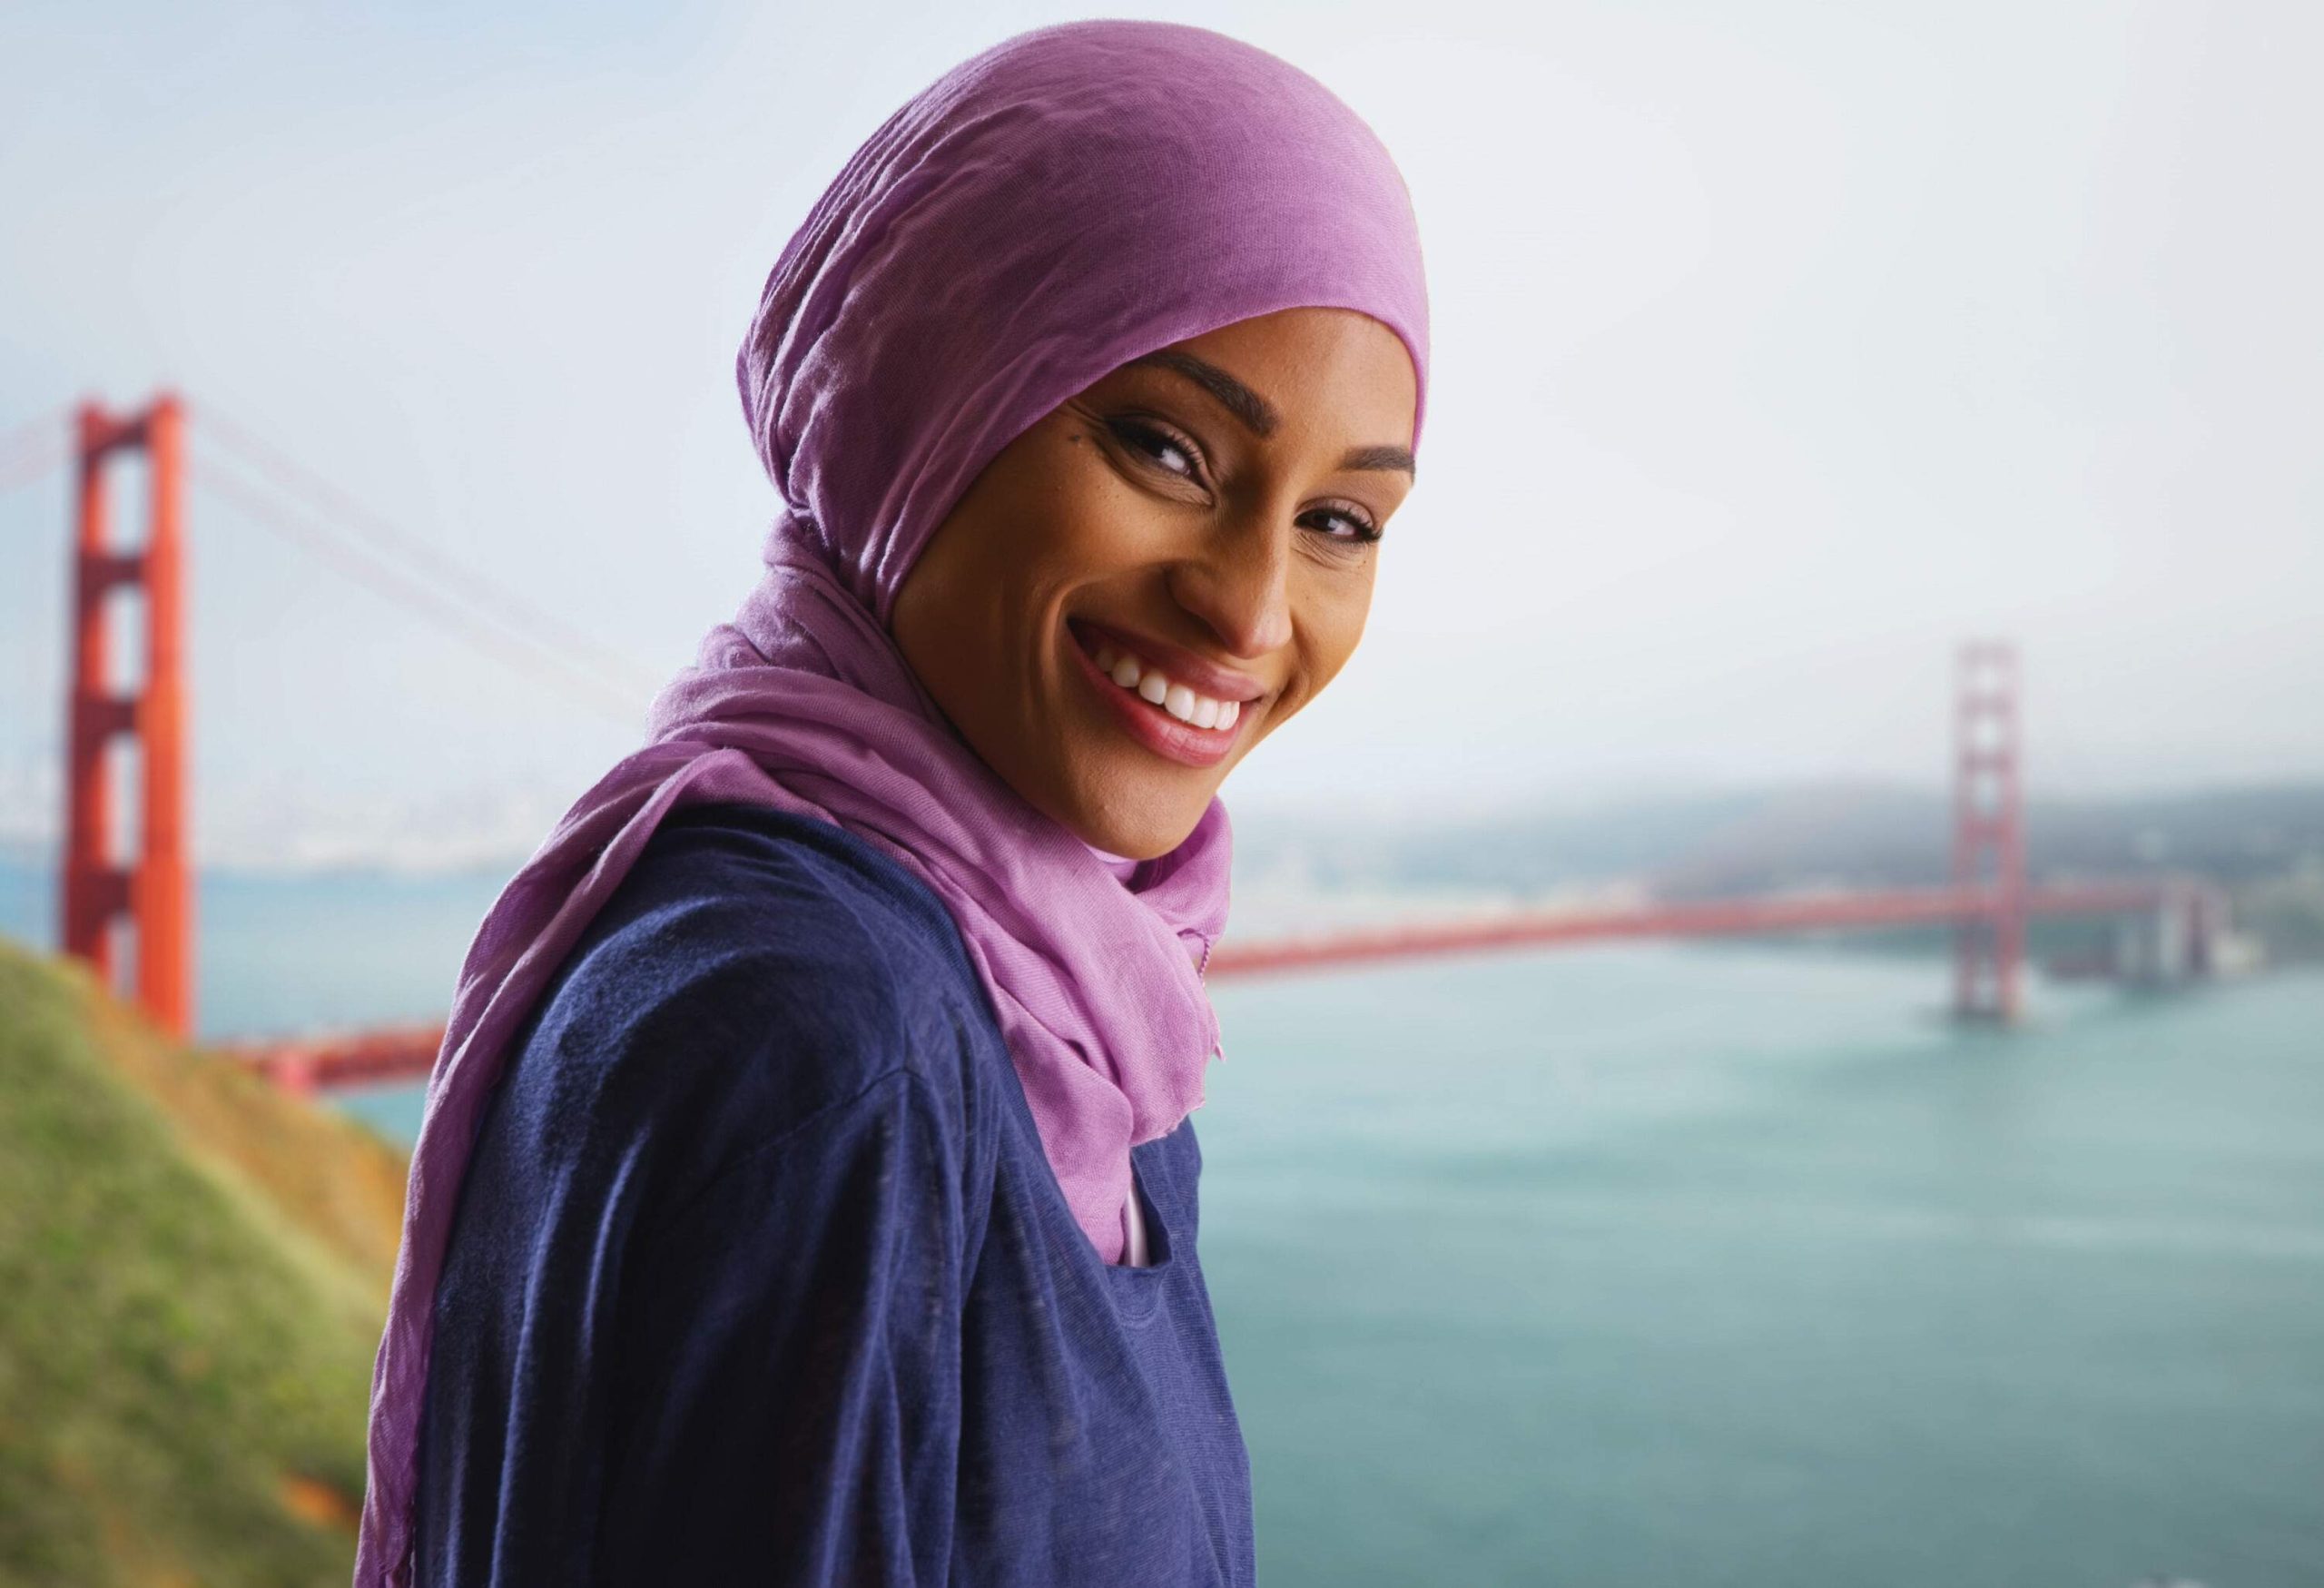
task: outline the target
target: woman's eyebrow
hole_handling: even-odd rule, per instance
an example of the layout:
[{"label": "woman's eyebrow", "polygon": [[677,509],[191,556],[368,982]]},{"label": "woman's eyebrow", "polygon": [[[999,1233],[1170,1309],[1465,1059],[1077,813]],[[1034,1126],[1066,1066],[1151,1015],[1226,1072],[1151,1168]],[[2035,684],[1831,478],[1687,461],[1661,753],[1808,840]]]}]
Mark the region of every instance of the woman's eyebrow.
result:
[{"label": "woman's eyebrow", "polygon": [[1342,468],[1350,470],[1380,470],[1401,471],[1412,476],[1417,471],[1414,454],[1407,448],[1382,445],[1354,448],[1342,459]]},{"label": "woman's eyebrow", "polygon": [[[1281,414],[1270,402],[1228,371],[1194,355],[1174,349],[1162,349],[1131,360],[1132,365],[1149,365],[1168,369],[1196,383],[1260,439],[1271,437],[1281,425]],[[1344,456],[1341,467],[1350,470],[1384,470],[1415,474],[1415,459],[1410,449],[1383,445],[1353,448]]]},{"label": "woman's eyebrow", "polygon": [[1231,373],[1194,355],[1172,349],[1163,349],[1131,360],[1133,365],[1153,365],[1173,370],[1198,384],[1246,427],[1261,439],[1268,438],[1280,427],[1281,416],[1273,405]]}]

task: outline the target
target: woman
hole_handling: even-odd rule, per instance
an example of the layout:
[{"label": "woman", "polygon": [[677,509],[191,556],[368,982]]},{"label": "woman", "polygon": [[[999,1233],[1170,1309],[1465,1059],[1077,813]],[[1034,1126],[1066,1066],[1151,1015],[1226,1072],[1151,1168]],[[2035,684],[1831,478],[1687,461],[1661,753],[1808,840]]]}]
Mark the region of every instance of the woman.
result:
[{"label": "woman", "polygon": [[1402,179],[1364,124],[1319,84],[1271,55],[1201,29],[1109,21],[1021,35],[953,70],[903,107],[854,155],[778,260],[737,363],[745,419],[781,499],[759,587],[655,703],[650,742],[585,795],[494,905],[466,962],[414,1159],[403,1250],[378,1364],[359,1583],[1247,1583],[1253,1575],[1248,1474],[1195,1250],[1198,1150],[1189,1124],[1218,1037],[1200,973],[1225,918],[1229,830],[1215,791],[1230,768],[1332,679],[1361,634],[1382,529],[1409,488],[1426,370],[1425,306],[1414,224]]}]

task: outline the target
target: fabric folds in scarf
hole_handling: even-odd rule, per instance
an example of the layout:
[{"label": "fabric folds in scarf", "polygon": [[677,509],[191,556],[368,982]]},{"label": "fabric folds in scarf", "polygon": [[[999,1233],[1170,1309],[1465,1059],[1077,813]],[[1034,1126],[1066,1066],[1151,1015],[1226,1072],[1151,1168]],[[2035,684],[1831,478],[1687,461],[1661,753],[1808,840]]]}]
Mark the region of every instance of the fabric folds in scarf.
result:
[{"label": "fabric folds in scarf", "polygon": [[1094,22],[1045,28],[1008,40],[950,72],[898,110],[852,158],[780,255],[737,360],[737,381],[754,446],[783,504],[763,544],[763,579],[652,705],[647,742],[580,797],[493,904],[464,962],[412,1161],[403,1242],[375,1374],[358,1588],[408,1583],[418,1446],[435,1296],[467,1158],[511,1047],[558,967],[669,811],[698,800],[752,800],[834,822],[878,844],[931,885],[951,912],[1006,1037],[1045,1150],[1076,1218],[1105,1261],[1120,1259],[1131,1146],[1164,1135],[1202,1100],[1204,1069],[1220,1047],[1200,968],[1226,920],[1230,840],[1225,809],[1215,800],[1181,846],[1128,874],[1016,796],[948,726],[886,634],[895,594],[926,540],[993,455],[1060,402],[1142,353],[1232,322],[1294,306],[1367,312],[1401,336],[1426,394],[1426,310],[1416,226],[1403,180],[1371,130],[1317,82],[1269,54],[1204,29],[1153,22]]}]

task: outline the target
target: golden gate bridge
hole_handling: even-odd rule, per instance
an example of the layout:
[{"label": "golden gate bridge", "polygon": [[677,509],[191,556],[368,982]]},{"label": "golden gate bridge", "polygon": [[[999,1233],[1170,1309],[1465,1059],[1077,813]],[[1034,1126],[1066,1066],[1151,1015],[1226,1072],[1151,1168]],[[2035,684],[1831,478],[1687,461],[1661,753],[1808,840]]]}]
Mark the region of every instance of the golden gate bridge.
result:
[{"label": "golden gate bridge", "polygon": [[[166,393],[135,412],[80,404],[66,439],[30,429],[0,440],[0,488],[25,482],[71,457],[75,466],[64,829],[59,891],[60,945],[113,988],[133,960],[131,996],[151,1020],[182,1041],[192,1036],[194,934],[184,780],[191,691],[184,666],[186,406]],[[2209,974],[2227,920],[2224,893],[2199,877],[2166,877],[2033,884],[2026,867],[2018,654],[2004,641],[1965,644],[1956,656],[1951,882],[1945,886],[1660,902],[1600,909],[1516,909],[1456,921],[1414,922],[1218,945],[1206,970],[1213,980],[1446,954],[1610,942],[1930,926],[1954,930],[1952,1009],[1960,1018],[2007,1025],[2022,1014],[2028,922],[2047,916],[2133,916],[2146,923],[2155,967],[2189,977]],[[201,483],[350,577],[548,684],[635,720],[635,702],[656,685],[587,635],[367,514],[360,505],[236,427],[213,418],[202,429],[241,464],[310,509],[292,515],[231,473],[203,469]],[[428,1022],[290,1039],[211,1044],[300,1092],[419,1080],[433,1068],[445,1028]],[[117,543],[107,470],[117,459],[143,457],[151,496],[141,545]],[[131,593],[143,597],[143,676],[116,681],[108,608]],[[123,795],[118,745],[137,751],[137,843],[115,842]],[[446,591],[479,590],[491,599],[488,625]],[[319,530],[316,513],[356,535]]]}]

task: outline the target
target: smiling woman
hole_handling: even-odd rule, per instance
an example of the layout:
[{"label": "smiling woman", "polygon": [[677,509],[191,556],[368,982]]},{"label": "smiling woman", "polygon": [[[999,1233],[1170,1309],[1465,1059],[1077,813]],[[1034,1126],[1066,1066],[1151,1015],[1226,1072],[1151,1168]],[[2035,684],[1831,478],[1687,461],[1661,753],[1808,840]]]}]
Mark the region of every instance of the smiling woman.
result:
[{"label": "smiling woman", "polygon": [[1350,311],[1300,307],[1239,321],[1134,360],[1057,408],[1003,449],[940,525],[897,596],[892,633],[913,670],[967,742],[1030,804],[1104,851],[1144,860],[1172,851],[1191,832],[1231,767],[1332,681],[1359,642],[1369,609],[1382,532],[1411,486],[1413,419],[1415,373],[1402,340],[1376,321]]},{"label": "smiling woman", "polygon": [[1221,780],[1334,679],[1363,634],[1384,529],[1410,488],[1426,389],[1426,301],[1411,202],[1386,152],[1347,106],[1284,61],[1204,29],[1109,21],[1038,30],[966,62],[896,112],[853,156],[777,260],[736,362],[745,421],[782,504],[763,545],[765,577],[654,703],[650,741],[584,794],[495,903],[467,956],[416,1149],[395,1292],[378,1361],[359,1585],[497,1583],[1248,1584],[1255,1557],[1248,1470],[1196,1248],[1200,1154],[1189,1119],[1220,1041],[1201,972],[1225,922],[1230,843]]}]

